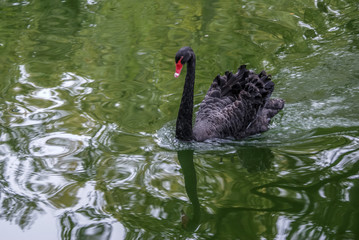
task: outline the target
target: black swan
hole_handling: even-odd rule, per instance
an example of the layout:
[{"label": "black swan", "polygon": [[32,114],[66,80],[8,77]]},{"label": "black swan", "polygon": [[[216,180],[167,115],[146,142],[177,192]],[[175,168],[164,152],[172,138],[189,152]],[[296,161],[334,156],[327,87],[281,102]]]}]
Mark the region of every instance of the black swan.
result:
[{"label": "black swan", "polygon": [[176,78],[180,75],[183,65],[187,63],[187,72],[180,106],[176,124],[176,136],[179,140],[188,141],[204,141],[208,139],[222,138],[229,138],[238,140],[251,135],[267,131],[271,118],[279,112],[284,106],[284,101],[281,99],[269,99],[274,89],[274,84],[271,80],[271,76],[264,71],[257,75],[252,71],[247,70],[245,65],[240,66],[236,74],[227,71],[224,76],[218,75],[213,81],[205,97],[200,106],[193,129],[192,126],[193,102],[196,58],[193,50],[189,47],[182,47],[176,54],[175,58],[176,66],[176,71],[174,75]]}]

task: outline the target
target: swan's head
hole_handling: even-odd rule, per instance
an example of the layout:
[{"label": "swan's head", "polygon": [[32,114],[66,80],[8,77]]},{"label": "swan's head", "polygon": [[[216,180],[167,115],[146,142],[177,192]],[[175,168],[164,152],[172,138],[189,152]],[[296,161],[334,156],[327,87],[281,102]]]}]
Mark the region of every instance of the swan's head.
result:
[{"label": "swan's head", "polygon": [[176,70],[174,74],[174,77],[179,77],[179,76],[184,64],[191,60],[194,56],[194,54],[193,50],[189,47],[183,47],[176,53],[175,60],[176,66]]}]

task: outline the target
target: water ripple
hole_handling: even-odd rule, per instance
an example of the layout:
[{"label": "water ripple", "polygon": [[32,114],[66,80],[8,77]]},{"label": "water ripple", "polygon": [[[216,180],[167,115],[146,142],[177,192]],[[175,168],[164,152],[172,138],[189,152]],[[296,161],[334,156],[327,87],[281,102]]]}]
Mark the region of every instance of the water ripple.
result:
[{"label": "water ripple", "polygon": [[73,134],[58,132],[52,133],[47,135],[47,136],[31,140],[29,147],[30,151],[33,156],[40,157],[65,157],[69,155],[73,155],[82,151],[88,144],[89,137],[83,136],[78,136]]}]

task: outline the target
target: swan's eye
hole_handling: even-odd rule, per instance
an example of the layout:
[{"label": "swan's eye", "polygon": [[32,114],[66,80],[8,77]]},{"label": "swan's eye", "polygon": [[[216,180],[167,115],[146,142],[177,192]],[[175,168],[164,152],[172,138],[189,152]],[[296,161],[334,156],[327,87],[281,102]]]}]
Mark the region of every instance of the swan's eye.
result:
[{"label": "swan's eye", "polygon": [[183,55],[176,64],[176,70],[174,76],[175,77],[177,78],[179,76],[182,69],[183,65],[181,62],[182,58],[183,60]]}]

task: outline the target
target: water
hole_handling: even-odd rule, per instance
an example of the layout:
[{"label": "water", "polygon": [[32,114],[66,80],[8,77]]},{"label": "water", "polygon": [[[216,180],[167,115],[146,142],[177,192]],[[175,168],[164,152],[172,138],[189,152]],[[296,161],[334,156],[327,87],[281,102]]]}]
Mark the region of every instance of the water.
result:
[{"label": "water", "polygon": [[[315,0],[295,1],[150,1],[0,1],[0,230],[4,239],[355,239],[359,237],[359,128],[357,103],[359,99],[359,6],[356,0],[326,1]],[[243,64],[258,72],[264,69],[271,74],[276,85],[274,96],[286,99],[285,109],[273,119],[270,131],[244,140],[186,144],[174,140],[174,126],[183,87],[183,78],[174,79],[174,56],[179,47],[191,45],[197,56],[197,76],[195,90],[195,104],[200,103],[214,77]]]}]

